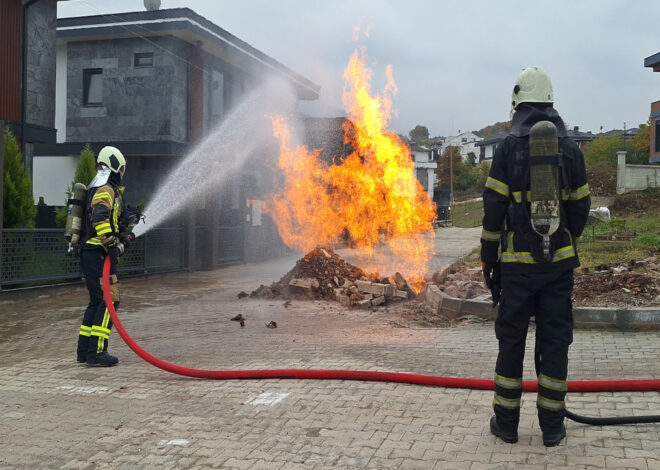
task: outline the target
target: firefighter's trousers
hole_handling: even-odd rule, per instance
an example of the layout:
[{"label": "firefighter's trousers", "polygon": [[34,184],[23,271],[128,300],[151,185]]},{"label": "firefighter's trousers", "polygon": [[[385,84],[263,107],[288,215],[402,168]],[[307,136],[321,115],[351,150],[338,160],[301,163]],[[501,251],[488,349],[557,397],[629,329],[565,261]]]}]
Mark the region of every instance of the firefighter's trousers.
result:
[{"label": "firefighter's trousers", "polygon": [[[89,303],[84,314],[82,324],[79,332],[77,353],[79,360],[85,359],[88,355],[99,354],[107,351],[110,332],[112,327],[112,322],[103,298],[102,277],[103,266],[107,255],[103,247],[99,246],[92,248],[85,248],[81,250],[81,268],[89,294]],[[110,270],[111,289],[115,308],[118,308],[118,285],[116,273],[116,264],[112,262]]]},{"label": "firefighter's trousers", "polygon": [[526,339],[530,317],[535,316],[538,366],[537,374],[538,384],[537,404],[539,424],[543,432],[552,434],[560,431],[565,415],[565,403],[568,355],[568,350],[573,338],[573,320],[571,298],[573,287],[573,270],[564,270],[555,272],[502,273],[502,298],[495,326],[496,335],[499,342],[499,352],[496,364],[494,410],[500,427],[508,431],[518,430],[523,376],[523,363]]}]

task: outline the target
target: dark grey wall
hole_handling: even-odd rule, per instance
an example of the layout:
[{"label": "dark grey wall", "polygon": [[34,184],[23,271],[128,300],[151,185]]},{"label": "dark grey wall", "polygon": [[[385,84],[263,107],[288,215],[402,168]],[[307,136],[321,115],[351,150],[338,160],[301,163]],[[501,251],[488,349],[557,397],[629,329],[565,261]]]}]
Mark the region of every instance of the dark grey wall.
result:
[{"label": "dark grey wall", "polygon": [[55,120],[55,86],[56,52],[55,44],[56,36],[56,19],[57,11],[56,0],[42,0],[31,5],[27,11],[27,65],[26,76],[27,80],[26,93],[26,122],[52,128]]},{"label": "dark grey wall", "polygon": [[[213,130],[231,110],[235,106],[238,104],[244,95],[255,87],[257,82],[256,77],[250,77],[244,72],[231,65],[226,62],[208,54],[204,54],[205,83],[204,98],[204,127],[206,135]],[[215,79],[214,72],[219,72],[222,76],[222,105],[223,111],[220,117],[216,114],[214,99],[214,94],[213,90]]]},{"label": "dark grey wall", "polygon": [[[187,58],[190,52],[190,45],[171,36],[144,38],[135,38],[74,42],[68,43],[67,58],[67,140],[76,142],[95,141],[155,141],[164,140],[187,143]],[[103,106],[83,106],[83,70],[90,68],[103,68]],[[134,67],[134,53],[153,52],[153,67]]]}]

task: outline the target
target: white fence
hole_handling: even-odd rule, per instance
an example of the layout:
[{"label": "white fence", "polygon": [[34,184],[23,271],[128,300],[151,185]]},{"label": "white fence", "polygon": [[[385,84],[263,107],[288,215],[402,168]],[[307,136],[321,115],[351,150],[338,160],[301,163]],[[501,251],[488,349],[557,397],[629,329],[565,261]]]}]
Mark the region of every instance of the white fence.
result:
[{"label": "white fence", "polygon": [[660,187],[660,166],[656,165],[626,165],[626,151],[619,151],[617,154],[617,184],[616,191],[618,195],[628,191],[635,190],[642,190],[651,187]]}]

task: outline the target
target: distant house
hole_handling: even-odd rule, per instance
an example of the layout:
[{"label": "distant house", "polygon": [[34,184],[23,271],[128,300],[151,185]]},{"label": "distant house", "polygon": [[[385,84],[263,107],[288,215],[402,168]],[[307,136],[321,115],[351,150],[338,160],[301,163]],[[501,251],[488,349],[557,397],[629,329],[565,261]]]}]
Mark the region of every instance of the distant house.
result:
[{"label": "distant house", "polygon": [[[650,163],[660,163],[660,100],[651,103],[650,124]],[[644,66],[650,68],[655,72],[660,72],[660,52],[657,53],[644,59]]]},{"label": "distant house", "polygon": [[457,147],[460,149],[460,153],[463,160],[467,162],[468,154],[472,152],[478,158],[479,150],[476,144],[484,139],[471,132],[465,132],[455,136],[446,137],[444,144],[444,148],[451,146]]},{"label": "distant house", "polygon": [[437,149],[429,148],[416,144],[413,142],[410,147],[411,151],[411,155],[414,161],[416,176],[421,185],[428,194],[430,199],[433,199],[434,195],[434,189],[438,156]]},{"label": "distant house", "polygon": [[571,129],[567,129],[567,135],[578,145],[580,149],[584,152],[588,143],[592,141],[596,136],[590,132],[584,132],[580,131],[578,126],[575,126]]},{"label": "distant house", "polygon": [[475,147],[478,149],[477,158],[477,162],[490,161],[492,160],[495,150],[508,134],[506,133],[502,133],[493,137],[487,138],[475,143]]},{"label": "distant house", "polygon": [[[289,83],[298,100],[316,100],[319,95],[319,86],[187,8],[178,8],[61,19],[57,20],[57,65],[54,85],[57,143],[35,147],[34,194],[44,196],[48,205],[63,205],[65,189],[71,180],[80,151],[87,142],[96,153],[107,144],[117,146],[128,159],[130,170],[126,175],[127,199],[134,204],[143,201],[148,204],[156,189],[172,169],[198,144],[252,91],[256,89],[269,77],[275,76]],[[204,228],[207,240],[200,243],[208,249],[208,268],[228,262],[250,261],[252,256],[262,256],[265,250],[254,248],[265,237],[277,236],[270,220],[263,222],[259,211],[258,168],[250,168],[246,174],[236,175],[214,194],[210,190],[189,217],[194,217],[198,209],[206,212],[198,218],[213,225]],[[195,220],[185,224],[195,227]]]},{"label": "distant house", "polygon": [[[503,133],[476,143],[475,146],[479,149],[478,158],[478,162],[487,161],[491,161],[493,157],[496,148],[505,138],[509,134]],[[596,137],[590,132],[581,132],[578,126],[575,126],[571,129],[567,129],[567,135],[576,142],[582,151],[584,151],[587,143],[591,142]]]}]

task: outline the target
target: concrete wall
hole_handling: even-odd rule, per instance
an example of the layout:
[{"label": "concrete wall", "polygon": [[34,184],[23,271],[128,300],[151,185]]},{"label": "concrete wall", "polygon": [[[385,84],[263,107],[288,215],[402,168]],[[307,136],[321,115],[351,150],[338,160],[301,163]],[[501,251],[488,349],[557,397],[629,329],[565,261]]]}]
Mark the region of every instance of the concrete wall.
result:
[{"label": "concrete wall", "polygon": [[642,190],[651,187],[660,187],[660,165],[626,165],[626,151],[621,151],[617,153],[617,193],[620,194],[632,190]]},{"label": "concrete wall", "polygon": [[[152,37],[148,42],[141,38],[134,38],[76,42],[69,42],[67,50],[67,76],[66,85],[67,95],[66,140],[72,142],[105,141],[152,141],[167,140],[182,143],[187,143],[187,107],[188,101],[187,58],[190,53],[190,45],[173,37]],[[83,69],[98,68],[103,69],[103,104],[99,106],[83,106]],[[153,52],[153,67],[134,67],[134,53]]]},{"label": "concrete wall", "polygon": [[54,80],[56,67],[55,39],[56,35],[56,17],[57,11],[56,0],[42,0],[31,5],[27,11],[27,61],[26,122],[52,128],[54,124],[55,108],[55,84]]},{"label": "concrete wall", "polygon": [[46,204],[51,205],[60,206],[65,204],[66,194],[66,189],[70,185],[74,175],[78,161],[79,156],[34,156],[33,161],[33,196],[36,204],[38,202],[39,196],[43,196]]}]

